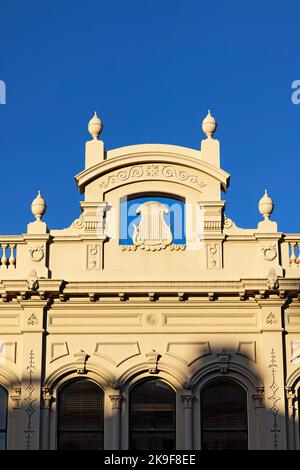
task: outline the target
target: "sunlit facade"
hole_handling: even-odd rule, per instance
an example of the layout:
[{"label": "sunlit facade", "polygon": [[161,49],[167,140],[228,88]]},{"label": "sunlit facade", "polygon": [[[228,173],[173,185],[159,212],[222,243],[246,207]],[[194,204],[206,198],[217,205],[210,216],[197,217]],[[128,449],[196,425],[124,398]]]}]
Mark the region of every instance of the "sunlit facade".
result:
[{"label": "sunlit facade", "polygon": [[277,223],[271,220],[273,202],[267,192],[258,202],[258,226],[252,229],[240,229],[229,217],[230,209],[222,198],[229,185],[229,174],[221,169],[219,143],[214,137],[216,123],[210,112],[201,124],[205,137],[199,150],[170,145],[156,144],[135,145],[107,151],[99,137],[103,125],[95,113],[88,126],[92,139],[86,143],[85,169],[75,177],[77,185],[84,197],[81,203],[81,215],[65,229],[52,229],[47,226],[46,203],[40,193],[32,203],[33,220],[22,235],[1,236],[0,300],[0,449],[105,449],[158,450],[239,449],[300,449],[298,416],[300,364],[300,252],[300,234],[286,234],[278,231]]}]

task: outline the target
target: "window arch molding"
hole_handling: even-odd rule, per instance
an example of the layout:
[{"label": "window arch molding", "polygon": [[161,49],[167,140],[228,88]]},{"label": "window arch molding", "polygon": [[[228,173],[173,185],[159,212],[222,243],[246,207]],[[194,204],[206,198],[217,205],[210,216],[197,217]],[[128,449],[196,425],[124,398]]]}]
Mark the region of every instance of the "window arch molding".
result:
[{"label": "window arch molding", "polygon": [[287,379],[285,388],[286,392],[286,399],[288,415],[287,424],[288,422],[288,448],[294,450],[292,449],[300,450],[300,424],[299,420],[300,404],[300,366],[291,373]]},{"label": "window arch molding", "polygon": [[7,393],[7,417],[6,430],[7,428],[6,447],[8,449],[14,449],[18,447],[16,439],[17,438],[16,433],[10,432],[14,425],[14,419],[17,413],[21,411],[21,383],[17,376],[12,372],[5,367],[6,366],[1,365],[0,370],[0,385]]},{"label": "window arch molding", "polygon": [[190,381],[190,386],[194,396],[195,396],[193,414],[193,424],[194,448],[198,451],[201,447],[201,395],[204,389],[211,383],[215,381],[227,379],[232,381],[239,385],[246,391],[247,397],[248,434],[248,445],[249,449],[254,449],[259,448],[259,443],[260,439],[259,432],[259,420],[263,418],[256,409],[257,402],[253,399],[258,392],[258,388],[262,388],[262,383],[254,373],[245,367],[230,361],[230,370],[225,374],[220,372],[220,368],[219,363],[210,364],[205,367],[199,369],[195,372]]},{"label": "window arch molding", "polygon": [[[52,399],[50,407],[45,407],[43,410],[41,423],[42,433],[42,449],[51,449],[53,450],[57,448],[57,436],[58,414],[58,396],[63,387],[75,380],[86,379],[98,385],[104,394],[104,422],[110,417],[112,405],[109,396],[117,393],[115,389],[114,389],[115,377],[104,368],[95,366],[90,363],[87,366],[86,374],[78,374],[75,362],[74,363],[62,367],[53,372],[47,379],[43,388],[45,392],[48,391]],[[106,443],[108,442],[110,438],[109,434],[105,432],[104,435],[104,446],[107,447]]]},{"label": "window arch molding", "polygon": [[[95,379],[82,375],[65,381],[57,390],[57,411],[56,415],[57,419],[57,449],[59,446],[59,436],[63,437],[64,446],[70,445],[70,432],[73,433],[75,430],[75,436],[82,439],[82,433],[84,433],[84,439],[91,438],[90,432],[95,440],[96,437],[99,445],[99,439],[103,442],[105,431],[105,393],[103,388]],[[77,419],[71,419],[71,426],[70,419],[66,414],[61,415],[61,410],[69,407],[70,400],[72,404],[70,409],[74,410],[75,405],[77,412]],[[96,426],[95,414],[91,414],[89,409],[92,403],[94,407],[94,411],[98,408],[98,423]],[[86,393],[92,392],[92,395],[89,395],[93,402],[85,401]],[[82,407],[84,411],[83,416],[89,420],[86,424],[82,424]],[[74,445],[74,434],[72,435],[71,444]],[[63,399],[66,392],[68,399]],[[84,387],[84,393],[82,390],[82,384]],[[67,416],[67,422],[64,420]],[[68,437],[66,442],[66,435],[66,433]],[[88,402],[88,406],[84,406]],[[64,415],[64,419],[60,420]],[[83,407],[82,405],[82,398],[83,399]],[[92,420],[92,428],[91,425],[91,418]]]},{"label": "window arch molding", "polygon": [[119,379],[121,385],[124,398],[124,405],[122,409],[122,420],[123,424],[122,429],[122,449],[128,449],[129,445],[129,420],[130,412],[129,408],[130,398],[130,394],[136,385],[144,381],[154,379],[160,380],[167,384],[176,393],[176,448],[183,448],[183,437],[181,432],[180,434],[180,422],[183,423],[183,413],[181,396],[185,391],[185,385],[187,378],[178,368],[170,367],[162,363],[159,363],[159,371],[155,374],[150,374],[149,372],[147,363],[142,363],[125,372]]}]

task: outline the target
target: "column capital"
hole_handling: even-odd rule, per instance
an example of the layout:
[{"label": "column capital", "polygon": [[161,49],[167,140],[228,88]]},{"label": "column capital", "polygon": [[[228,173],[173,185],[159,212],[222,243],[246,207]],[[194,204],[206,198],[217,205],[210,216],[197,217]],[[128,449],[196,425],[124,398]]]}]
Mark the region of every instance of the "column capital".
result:
[{"label": "column capital", "polygon": [[112,403],[112,407],[113,411],[115,409],[121,410],[122,406],[122,402],[124,398],[123,395],[119,394],[115,394],[113,395],[109,395],[109,397]]},{"label": "column capital", "polygon": [[195,395],[193,394],[185,394],[181,395],[181,400],[182,398],[184,408],[192,408],[193,400],[195,397]]}]

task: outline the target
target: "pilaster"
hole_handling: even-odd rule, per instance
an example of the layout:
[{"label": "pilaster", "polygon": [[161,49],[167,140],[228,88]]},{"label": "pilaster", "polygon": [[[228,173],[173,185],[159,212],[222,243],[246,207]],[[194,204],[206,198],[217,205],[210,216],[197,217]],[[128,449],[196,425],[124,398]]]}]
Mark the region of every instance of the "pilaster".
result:
[{"label": "pilaster", "polygon": [[284,301],[279,299],[267,299],[258,302],[260,307],[262,340],[262,370],[265,389],[265,399],[264,432],[261,436],[261,446],[263,449],[276,450],[282,450],[286,449],[286,429],[285,406],[284,358],[283,345],[282,310],[284,305]]}]

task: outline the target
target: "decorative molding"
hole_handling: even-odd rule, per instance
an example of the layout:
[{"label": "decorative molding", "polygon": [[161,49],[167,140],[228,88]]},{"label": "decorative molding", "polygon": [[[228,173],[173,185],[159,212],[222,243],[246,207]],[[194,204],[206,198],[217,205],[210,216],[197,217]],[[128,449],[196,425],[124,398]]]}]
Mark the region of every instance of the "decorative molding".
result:
[{"label": "decorative molding", "polygon": [[27,319],[27,325],[31,326],[38,325],[39,322],[38,319],[37,315],[34,313],[32,313]]},{"label": "decorative molding", "polygon": [[171,342],[167,344],[166,355],[173,357],[178,360],[182,362],[185,366],[189,367],[198,360],[203,357],[211,354],[211,350],[209,342]]},{"label": "decorative molding", "polygon": [[279,410],[277,403],[281,399],[277,394],[279,387],[276,382],[276,370],[278,366],[277,364],[276,355],[273,348],[271,351],[271,358],[269,366],[272,376],[272,383],[270,387],[272,395],[267,399],[271,401],[271,411],[273,415],[273,426],[270,430],[273,436],[273,443],[274,449],[277,449],[279,445],[279,438],[278,434],[282,431],[278,426],[277,417]]},{"label": "decorative molding", "polygon": [[80,374],[86,374],[86,363],[89,357],[89,355],[82,350],[78,351],[80,352],[74,354],[74,357],[76,361],[77,373]]},{"label": "decorative molding", "polygon": [[157,163],[159,164],[146,164],[136,165],[120,170],[115,173],[105,177],[103,181],[99,183],[100,189],[110,189],[120,184],[137,181],[141,179],[144,180],[164,180],[173,181],[186,184],[186,185],[197,189],[198,191],[203,192],[203,189],[208,185],[200,180],[198,176],[194,174],[190,174],[186,169],[181,169],[175,165],[166,165]]},{"label": "decorative molding", "polygon": [[295,365],[296,364],[300,362],[300,340],[295,340],[291,342],[291,363],[292,361]]},{"label": "decorative molding", "polygon": [[207,244],[207,268],[210,269],[220,269],[220,245],[215,243],[210,243],[212,244]]},{"label": "decorative molding", "polygon": [[256,393],[252,395],[252,397],[255,402],[255,408],[265,408],[265,404],[264,402],[265,398],[264,387],[257,387],[256,389]]},{"label": "decorative molding", "polygon": [[155,349],[153,349],[150,351],[145,355],[148,360],[148,370],[149,374],[157,374],[158,372],[158,367],[157,369],[158,362],[161,356],[159,355]]},{"label": "decorative molding", "polygon": [[92,244],[94,245],[87,245],[87,269],[90,270],[97,270],[101,269],[101,249],[102,249],[101,245],[96,245]]},{"label": "decorative molding", "polygon": [[[135,252],[139,248],[146,251],[160,251],[162,248],[154,250],[148,249],[142,247],[138,247],[135,245],[120,245],[122,251],[131,251]],[[170,251],[185,251],[186,249],[186,245],[184,244],[176,244],[172,243],[163,248]]]},{"label": "decorative molding", "polygon": [[157,201],[147,201],[140,205],[136,210],[136,214],[142,214],[138,226],[133,223],[134,230],[132,238],[133,244],[139,248],[148,251],[158,251],[165,248],[172,243],[173,239],[171,231],[171,226],[167,224],[164,218],[164,214],[168,214],[169,210],[165,205]]},{"label": "decorative molding", "polygon": [[37,400],[34,396],[35,388],[33,380],[33,376],[35,368],[35,364],[34,361],[35,359],[33,350],[31,350],[29,354],[29,364],[27,368],[29,376],[29,382],[27,388],[26,386],[27,395],[23,400],[28,403],[25,409],[25,413],[27,414],[27,425],[24,430],[24,432],[26,435],[26,449],[31,451],[32,441],[32,435],[36,433],[32,425],[32,417],[35,412],[35,409],[33,405]]},{"label": "decorative molding", "polygon": [[54,400],[53,397],[53,392],[49,388],[43,387],[42,390],[42,404],[45,409],[49,409],[51,406],[52,401]]},{"label": "decorative molding", "polygon": [[82,229],[84,226],[84,218],[82,213],[80,216],[80,217],[75,220],[72,224],[73,227],[77,229]]},{"label": "decorative molding", "polygon": [[262,247],[261,250],[263,254],[264,259],[267,261],[273,261],[277,256],[277,247],[274,243],[274,245],[267,245]]},{"label": "decorative molding", "polygon": [[193,405],[193,400],[195,399],[195,395],[191,394],[184,394],[180,396],[183,403],[183,408],[185,409],[187,408],[192,409]]},{"label": "decorative molding", "polygon": [[27,284],[28,290],[33,291],[34,291],[38,290],[39,286],[39,282],[37,274],[35,270],[31,270],[27,279]]},{"label": "decorative molding", "polygon": [[97,342],[95,346],[94,354],[112,363],[116,367],[118,367],[126,361],[136,356],[140,355],[140,350],[138,342]]},{"label": "decorative molding", "polygon": [[269,290],[277,290],[279,287],[278,277],[274,268],[271,268],[268,275],[267,286]]},{"label": "decorative molding", "polygon": [[[15,342],[2,342],[1,340],[0,345],[0,357],[7,360],[13,362],[11,363],[16,363],[17,347],[17,343]],[[0,362],[3,362],[3,360],[0,360]]]},{"label": "decorative molding", "polygon": [[236,354],[240,355],[246,358],[252,360],[250,361],[256,362],[256,342],[254,341],[250,341],[248,342],[239,342],[238,345]]},{"label": "decorative molding", "polygon": [[218,360],[219,366],[219,372],[222,374],[227,374],[229,371],[229,363],[231,358],[231,354],[230,354],[224,349],[219,353],[217,353]]},{"label": "decorative molding", "polygon": [[122,403],[124,399],[123,395],[119,394],[114,394],[116,395],[109,395],[109,397],[112,403],[112,409],[116,409],[120,411],[121,411],[122,407]]},{"label": "decorative molding", "polygon": [[229,229],[233,226],[233,221],[225,215],[224,216],[224,225],[223,223],[224,229],[228,230]]},{"label": "decorative molding", "polygon": [[33,262],[40,262],[44,257],[44,247],[43,245],[39,245],[37,246],[31,247],[28,251]]},{"label": "decorative molding", "polygon": [[150,313],[145,313],[141,314],[140,321],[140,323],[144,326],[152,328],[158,327],[164,325],[166,320],[164,315],[160,313],[156,313],[152,312]]},{"label": "decorative molding", "polygon": [[13,407],[11,407],[15,410],[16,409],[21,409],[21,399],[22,401],[21,387],[17,387],[15,388],[13,393],[10,397],[13,402]]},{"label": "decorative molding", "polygon": [[52,344],[51,342],[50,353],[50,363],[51,363],[61,358],[69,355],[69,350],[67,342],[53,342]]}]

